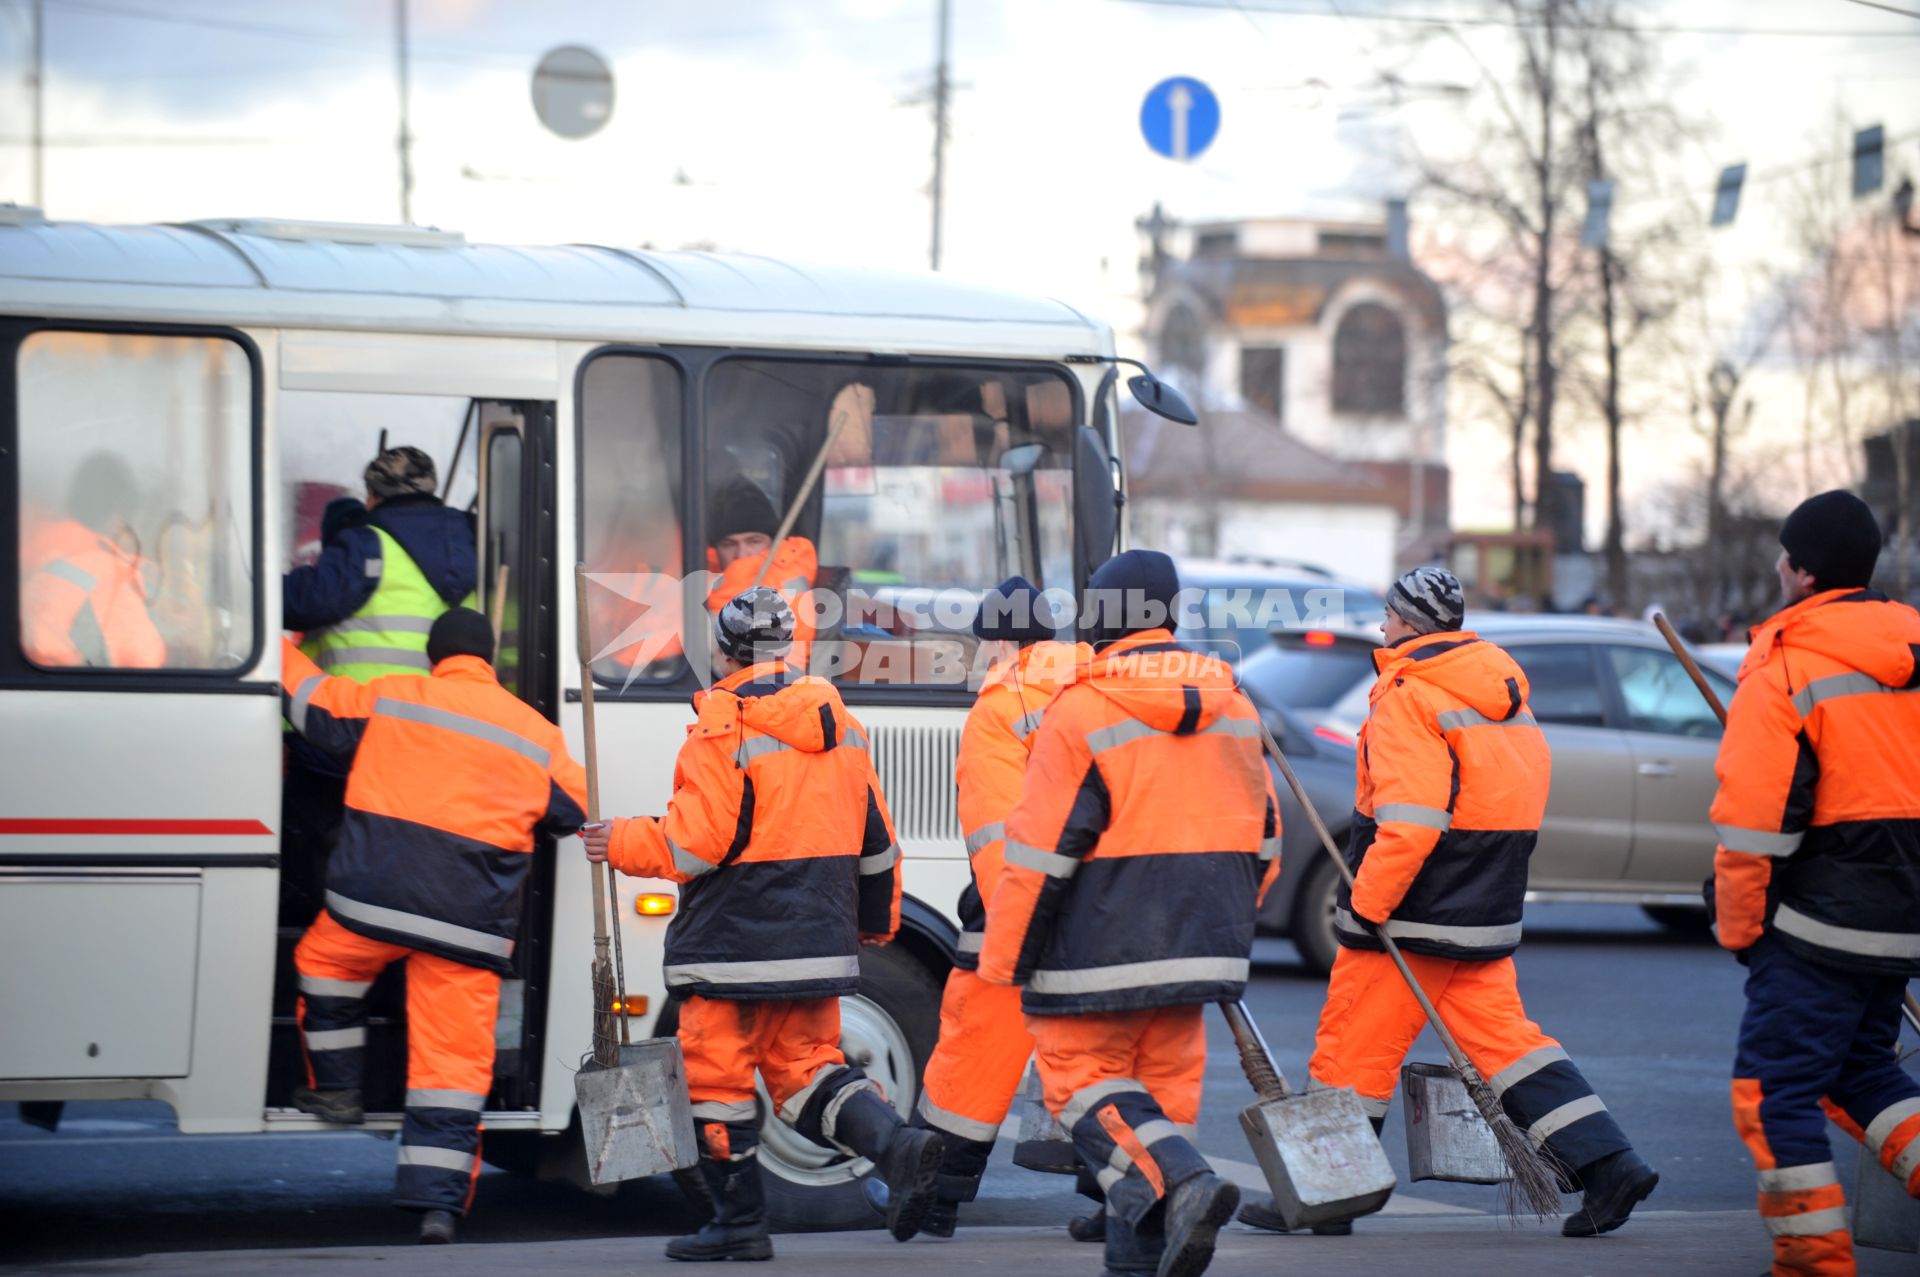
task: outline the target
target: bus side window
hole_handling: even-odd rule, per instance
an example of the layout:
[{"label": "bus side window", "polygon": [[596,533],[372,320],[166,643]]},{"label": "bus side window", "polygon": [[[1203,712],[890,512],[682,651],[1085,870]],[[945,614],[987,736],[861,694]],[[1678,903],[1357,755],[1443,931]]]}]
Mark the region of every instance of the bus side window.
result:
[{"label": "bus side window", "polygon": [[239,343],[220,337],[45,330],[24,337],[16,361],[20,490],[18,495],[20,650],[35,667],[59,670],[99,668],[229,672],[243,668],[256,648],[251,364]]}]

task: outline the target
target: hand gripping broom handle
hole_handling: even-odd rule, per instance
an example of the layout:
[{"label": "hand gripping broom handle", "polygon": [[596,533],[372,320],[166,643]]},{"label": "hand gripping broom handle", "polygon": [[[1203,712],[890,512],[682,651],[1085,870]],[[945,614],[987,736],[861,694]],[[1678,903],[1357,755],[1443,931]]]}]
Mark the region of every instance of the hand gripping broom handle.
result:
[{"label": "hand gripping broom handle", "polygon": [[[1454,1067],[1471,1086],[1476,1083],[1484,1084],[1406,962],[1397,945],[1381,925],[1372,929],[1386,952],[1393,961],[1448,1053]],[[1322,845],[1351,890],[1354,885],[1354,877],[1312,802],[1263,721],[1256,717],[1263,743],[1315,830]]]},{"label": "hand gripping broom handle", "polygon": [[[1727,710],[1677,633],[1664,614],[1656,611],[1653,616],[1653,622],[1723,726],[1727,724]],[[1920,1034],[1920,1002],[1910,990],[1904,991],[1903,1014],[1911,1027]]]},{"label": "hand gripping broom handle", "polygon": [[1228,1023],[1238,1049],[1244,1075],[1262,1101],[1285,1098],[1292,1093],[1284,1077],[1273,1062],[1270,1051],[1242,1000],[1218,1002]]}]

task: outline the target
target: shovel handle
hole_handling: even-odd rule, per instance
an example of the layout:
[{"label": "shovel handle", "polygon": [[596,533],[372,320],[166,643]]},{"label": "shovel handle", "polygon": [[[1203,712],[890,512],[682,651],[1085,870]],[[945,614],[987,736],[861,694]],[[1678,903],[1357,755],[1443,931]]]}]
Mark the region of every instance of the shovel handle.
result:
[{"label": "shovel handle", "polygon": [[1227,1021],[1240,1056],[1243,1072],[1262,1101],[1283,1098],[1292,1093],[1285,1078],[1273,1061],[1265,1040],[1241,1000],[1218,1002]]},{"label": "shovel handle", "polygon": [[[583,563],[576,563],[575,572],[577,622],[577,645],[581,674],[581,697],[583,717],[584,765],[587,781],[587,816],[590,823],[600,820],[599,784],[591,640],[589,632],[587,600],[587,572]],[[596,959],[607,958],[608,935],[605,881],[597,865],[589,864],[594,916],[594,939]]]},{"label": "shovel handle", "polygon": [[[1449,1054],[1453,1067],[1470,1082],[1481,1079],[1408,965],[1398,946],[1383,926],[1375,925],[1372,930],[1395,965]],[[1336,846],[1322,818],[1261,717],[1256,712],[1255,719],[1264,745],[1315,830],[1321,844],[1351,891],[1355,883],[1354,875]]]},{"label": "shovel handle", "polygon": [[1682,640],[1663,613],[1654,612],[1653,623],[1666,641],[1724,728],[1727,721],[1727,711]]},{"label": "shovel handle", "polygon": [[820,479],[832,450],[846,426],[853,420],[855,413],[851,408],[842,406],[834,415],[827,437],[810,465],[801,485],[785,514],[752,584],[754,589],[762,585],[784,541],[788,538],[802,508],[808,500]]}]

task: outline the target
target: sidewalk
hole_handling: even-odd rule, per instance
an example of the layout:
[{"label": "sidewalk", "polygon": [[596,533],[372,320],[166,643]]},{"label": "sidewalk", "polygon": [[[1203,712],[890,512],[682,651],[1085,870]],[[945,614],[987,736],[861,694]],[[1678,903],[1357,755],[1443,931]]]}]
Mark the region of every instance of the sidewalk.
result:
[{"label": "sidewalk", "polygon": [[[1210,1273],[1222,1277],[1272,1277],[1276,1273],[1362,1273],[1372,1277],[1603,1277],[1610,1274],[1669,1277],[1753,1277],[1768,1265],[1767,1239],[1752,1212],[1695,1213],[1640,1211],[1622,1231],[1602,1239],[1570,1240],[1558,1236],[1558,1225],[1513,1227],[1503,1218],[1481,1215],[1403,1215],[1365,1220],[1351,1238],[1280,1237],[1235,1226],[1223,1233]],[[38,1267],[52,1277],[160,1274],[229,1277],[308,1271],[332,1277],[519,1277],[530,1273],[600,1277],[688,1271],[662,1257],[663,1238],[637,1238],[513,1244],[180,1253]],[[1061,1229],[965,1228],[951,1241],[920,1239],[900,1247],[877,1232],[778,1235],[775,1265],[759,1272],[827,1277],[910,1268],[916,1277],[973,1277],[1041,1273],[1056,1277],[1092,1277],[1100,1271],[1099,1248],[1073,1243]],[[1883,1251],[1860,1251],[1861,1277],[1913,1277],[1920,1260]]]}]

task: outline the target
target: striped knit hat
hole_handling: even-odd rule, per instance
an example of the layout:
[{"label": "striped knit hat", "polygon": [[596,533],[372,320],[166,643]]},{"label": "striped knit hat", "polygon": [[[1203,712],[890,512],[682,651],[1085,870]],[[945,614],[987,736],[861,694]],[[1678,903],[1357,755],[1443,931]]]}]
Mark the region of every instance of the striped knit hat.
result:
[{"label": "striped knit hat", "polygon": [[1406,573],[1395,582],[1388,593],[1387,607],[1420,634],[1461,630],[1464,617],[1463,587],[1454,575],[1442,568],[1423,566]]},{"label": "striped knit hat", "polygon": [[718,646],[726,656],[742,664],[752,664],[775,659],[790,651],[795,629],[795,616],[783,596],[775,589],[762,586],[747,590],[724,605],[714,618]]}]

